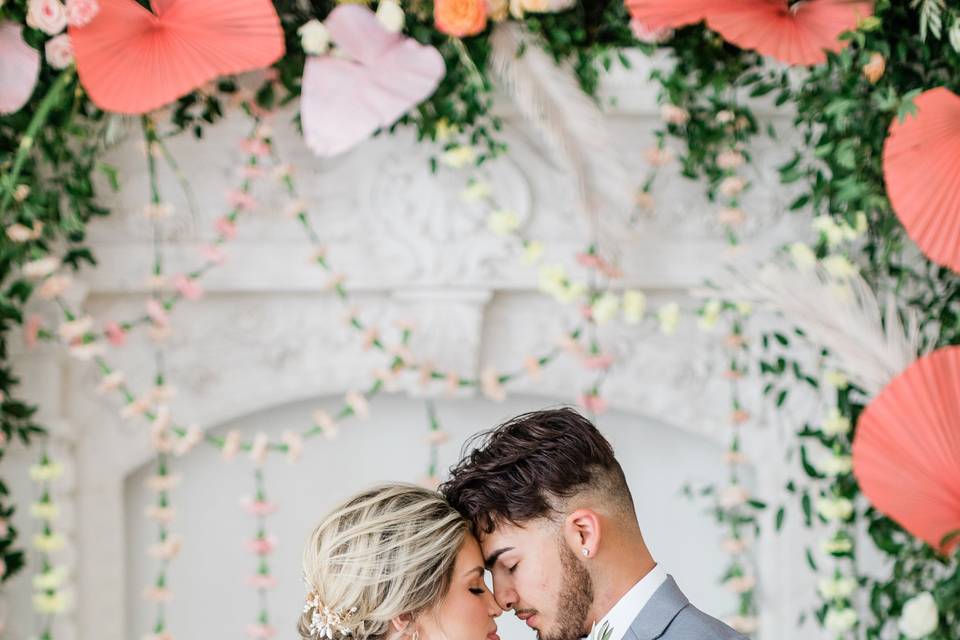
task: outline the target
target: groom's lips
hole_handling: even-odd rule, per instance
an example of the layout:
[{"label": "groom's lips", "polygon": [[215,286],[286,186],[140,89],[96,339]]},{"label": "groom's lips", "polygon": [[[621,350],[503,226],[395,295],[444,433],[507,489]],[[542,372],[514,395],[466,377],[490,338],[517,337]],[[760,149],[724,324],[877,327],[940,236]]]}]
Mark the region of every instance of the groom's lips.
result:
[{"label": "groom's lips", "polygon": [[536,613],[527,613],[517,614],[517,617],[528,625],[528,627],[535,629],[536,627],[534,621]]}]

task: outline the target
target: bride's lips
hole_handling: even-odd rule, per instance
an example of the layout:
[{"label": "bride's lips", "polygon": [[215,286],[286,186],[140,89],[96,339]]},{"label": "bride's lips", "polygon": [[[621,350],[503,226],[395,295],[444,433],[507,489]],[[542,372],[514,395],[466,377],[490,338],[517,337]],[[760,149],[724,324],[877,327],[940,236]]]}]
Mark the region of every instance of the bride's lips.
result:
[{"label": "bride's lips", "polygon": [[496,630],[495,630],[491,632],[486,635],[488,640],[500,640],[500,638]]}]

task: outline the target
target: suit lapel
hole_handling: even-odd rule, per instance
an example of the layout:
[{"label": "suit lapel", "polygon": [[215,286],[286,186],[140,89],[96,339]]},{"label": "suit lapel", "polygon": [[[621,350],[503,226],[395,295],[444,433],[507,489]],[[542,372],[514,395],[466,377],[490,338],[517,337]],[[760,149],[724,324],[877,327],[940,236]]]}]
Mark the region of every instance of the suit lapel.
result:
[{"label": "suit lapel", "polygon": [[632,623],[629,632],[625,637],[629,640],[654,640],[662,635],[682,609],[689,605],[689,601],[680,590],[673,578],[668,576],[666,580],[654,594]]}]

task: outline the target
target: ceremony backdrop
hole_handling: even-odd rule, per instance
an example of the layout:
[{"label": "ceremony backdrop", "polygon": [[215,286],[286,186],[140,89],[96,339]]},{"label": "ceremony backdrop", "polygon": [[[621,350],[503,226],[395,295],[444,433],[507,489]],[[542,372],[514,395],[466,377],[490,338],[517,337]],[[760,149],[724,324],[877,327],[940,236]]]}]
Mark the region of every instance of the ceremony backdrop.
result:
[{"label": "ceremony backdrop", "polygon": [[[0,116],[2,319],[2,620],[7,638],[290,637],[304,598],[298,576],[300,549],[312,525],[335,501],[372,482],[391,479],[436,485],[468,436],[520,411],[576,403],[610,437],[624,463],[652,551],[700,606],[753,637],[949,639],[960,635],[960,445],[957,335],[960,191],[960,12],[942,1],[551,2],[458,0],[369,4],[158,1],[149,8],[132,0],[30,0],[0,4]],[[506,638],[530,634],[507,614]]]}]

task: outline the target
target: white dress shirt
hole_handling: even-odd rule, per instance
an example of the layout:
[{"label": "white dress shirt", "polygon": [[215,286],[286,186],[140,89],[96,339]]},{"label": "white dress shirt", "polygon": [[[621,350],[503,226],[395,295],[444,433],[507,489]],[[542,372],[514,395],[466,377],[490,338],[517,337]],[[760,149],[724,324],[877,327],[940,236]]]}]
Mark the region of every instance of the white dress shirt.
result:
[{"label": "white dress shirt", "polygon": [[658,563],[654,568],[631,588],[611,609],[607,614],[597,625],[598,630],[605,623],[609,623],[611,633],[608,640],[622,640],[638,615],[656,591],[667,580],[667,573]]}]

